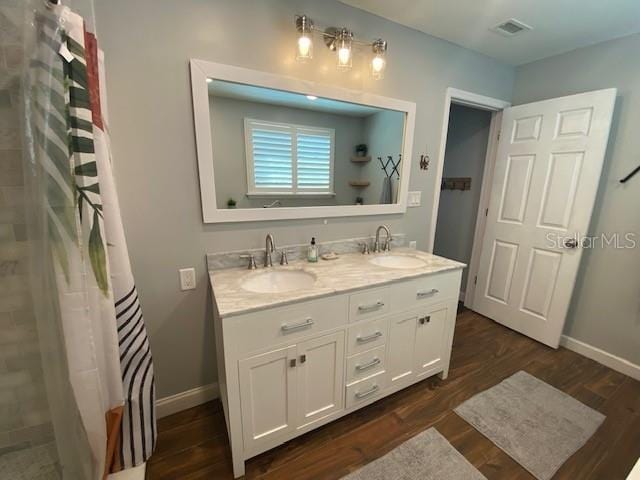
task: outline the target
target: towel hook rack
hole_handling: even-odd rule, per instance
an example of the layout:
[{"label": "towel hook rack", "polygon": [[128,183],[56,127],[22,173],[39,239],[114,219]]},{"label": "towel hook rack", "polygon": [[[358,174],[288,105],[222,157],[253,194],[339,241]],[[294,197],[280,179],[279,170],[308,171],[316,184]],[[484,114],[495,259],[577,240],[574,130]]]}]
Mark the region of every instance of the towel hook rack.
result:
[{"label": "towel hook rack", "polygon": [[626,176],[620,180],[620,183],[625,183],[631,179],[633,177],[639,172],[640,172],[640,165],[633,170]]}]

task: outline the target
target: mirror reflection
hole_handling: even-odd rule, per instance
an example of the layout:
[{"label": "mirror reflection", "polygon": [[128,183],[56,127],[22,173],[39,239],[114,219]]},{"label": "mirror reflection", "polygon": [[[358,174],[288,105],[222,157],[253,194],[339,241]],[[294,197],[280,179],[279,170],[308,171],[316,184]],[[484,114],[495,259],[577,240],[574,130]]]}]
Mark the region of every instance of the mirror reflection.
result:
[{"label": "mirror reflection", "polygon": [[256,208],[388,204],[397,202],[400,175],[403,167],[402,150],[406,113],[398,111],[214,79],[208,79],[209,106],[212,141],[216,199],[218,208]]}]

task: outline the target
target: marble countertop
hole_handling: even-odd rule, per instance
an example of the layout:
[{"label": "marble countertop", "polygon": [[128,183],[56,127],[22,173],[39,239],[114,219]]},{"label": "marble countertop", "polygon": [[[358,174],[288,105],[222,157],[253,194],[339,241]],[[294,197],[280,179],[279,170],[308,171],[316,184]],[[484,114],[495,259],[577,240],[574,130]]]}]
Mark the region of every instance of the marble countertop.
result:
[{"label": "marble countertop", "polygon": [[[378,254],[364,255],[360,253],[344,254],[337,259],[328,261],[319,259],[317,263],[302,261],[291,262],[288,266],[277,265],[268,269],[262,268],[251,271],[246,268],[235,268],[209,271],[209,275],[220,318],[224,318],[247,313],[261,309],[279,306],[386,284],[400,280],[409,279],[445,271],[465,268],[465,264],[417,250],[403,248],[393,250],[390,255],[405,255],[417,257],[424,261],[426,265],[415,268],[388,268],[375,265],[368,261],[375,257],[389,254]],[[302,270],[313,275],[316,280],[312,287],[288,292],[270,293],[256,293],[244,290],[241,285],[249,278],[267,271],[278,271],[281,270]]]}]

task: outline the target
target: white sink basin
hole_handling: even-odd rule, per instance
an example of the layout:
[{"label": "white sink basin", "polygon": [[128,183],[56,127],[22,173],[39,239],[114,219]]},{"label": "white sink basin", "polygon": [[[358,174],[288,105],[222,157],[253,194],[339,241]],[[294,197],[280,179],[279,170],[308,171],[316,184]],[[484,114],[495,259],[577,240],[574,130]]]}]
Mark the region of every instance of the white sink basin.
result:
[{"label": "white sink basin", "polygon": [[313,286],[316,280],[315,276],[302,270],[286,270],[276,271],[272,270],[259,273],[251,276],[244,281],[240,286],[245,290],[256,293],[278,293],[289,292],[309,288]]},{"label": "white sink basin", "polygon": [[426,265],[426,262],[419,258],[407,255],[384,255],[382,256],[377,256],[370,259],[369,262],[375,265],[388,268],[403,269],[409,269],[422,267]]}]

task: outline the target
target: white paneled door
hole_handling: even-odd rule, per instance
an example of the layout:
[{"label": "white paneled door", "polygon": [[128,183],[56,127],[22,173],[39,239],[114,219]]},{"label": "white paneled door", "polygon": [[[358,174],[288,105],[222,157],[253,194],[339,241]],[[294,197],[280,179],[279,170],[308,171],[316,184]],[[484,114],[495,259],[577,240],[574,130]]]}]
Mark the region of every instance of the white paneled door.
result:
[{"label": "white paneled door", "polygon": [[554,348],[558,346],[574,286],[582,252],[580,238],[587,234],[602,169],[616,94],[616,89],[607,89],[511,107],[504,110],[487,219],[473,305],[475,310],[507,326]]}]

